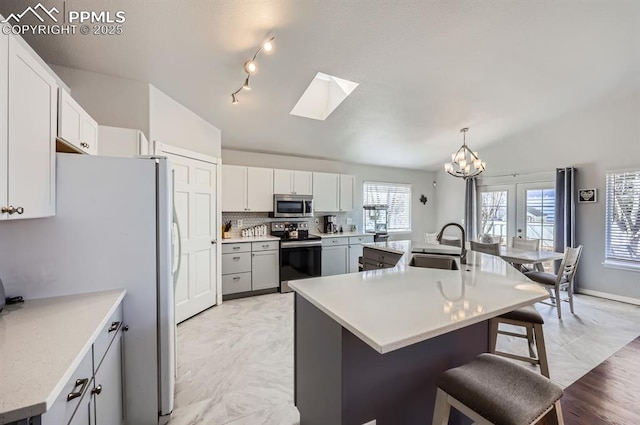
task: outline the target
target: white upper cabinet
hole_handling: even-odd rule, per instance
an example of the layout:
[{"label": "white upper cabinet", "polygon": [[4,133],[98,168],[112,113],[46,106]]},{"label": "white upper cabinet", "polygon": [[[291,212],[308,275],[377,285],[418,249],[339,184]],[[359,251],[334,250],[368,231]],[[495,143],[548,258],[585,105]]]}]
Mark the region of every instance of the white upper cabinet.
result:
[{"label": "white upper cabinet", "polygon": [[60,89],[59,93],[58,130],[58,137],[70,144],[78,150],[90,154],[96,154],[98,149],[98,124],[71,96],[67,91]]},{"label": "white upper cabinet", "polygon": [[273,190],[275,194],[293,194],[294,190],[294,185],[293,181],[294,177],[294,171],[288,170],[274,169],[274,188]]},{"label": "white upper cabinet", "polygon": [[314,210],[321,212],[337,212],[342,211],[344,212],[353,210],[353,199],[355,183],[355,176],[351,175],[344,175],[329,173],[313,173],[313,186]]},{"label": "white upper cabinet", "polygon": [[36,59],[33,52],[24,47],[15,36],[0,35],[0,75],[9,77],[0,80],[0,206],[1,210],[0,219],[35,218],[55,215],[55,146],[57,103],[57,83],[53,76]]},{"label": "white upper cabinet", "polygon": [[355,182],[355,176],[351,175],[346,175],[342,174],[344,175],[340,175],[340,182],[339,205],[339,211],[349,211],[353,210],[353,201]]},{"label": "white upper cabinet", "polygon": [[313,184],[312,186],[313,177],[312,179],[313,174],[312,172],[302,171],[293,171],[293,188],[294,194],[299,195],[313,195]]},{"label": "white upper cabinet", "polygon": [[306,195],[313,195],[312,178],[313,172],[275,169],[274,172],[274,194],[281,194]]},{"label": "white upper cabinet", "polygon": [[332,212],[339,211],[339,199],[338,195],[339,191],[340,174],[313,172],[313,188],[314,210],[321,212]]},{"label": "white upper cabinet", "polygon": [[274,170],[272,169],[249,167],[247,169],[247,207],[248,211],[268,212],[273,210],[273,204],[274,200],[273,196],[274,178]]},{"label": "white upper cabinet", "polygon": [[274,178],[273,169],[237,166],[233,165],[222,165],[222,211],[227,212],[247,211],[258,212],[269,212],[273,210],[273,198]]},{"label": "white upper cabinet", "polygon": [[222,165],[221,187],[222,193],[222,211],[246,211],[247,207],[247,167],[228,165]]}]

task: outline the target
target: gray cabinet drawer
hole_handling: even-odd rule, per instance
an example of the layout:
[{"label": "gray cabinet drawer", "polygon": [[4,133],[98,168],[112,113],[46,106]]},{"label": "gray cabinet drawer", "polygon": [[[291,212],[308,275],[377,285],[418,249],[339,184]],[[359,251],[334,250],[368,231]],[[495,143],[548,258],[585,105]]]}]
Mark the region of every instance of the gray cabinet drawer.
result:
[{"label": "gray cabinet drawer", "polygon": [[369,243],[373,243],[374,241],[374,236],[355,236],[353,237],[349,237],[349,244],[351,245],[356,244]]},{"label": "gray cabinet drawer", "polygon": [[246,252],[250,252],[251,250],[251,243],[247,242],[245,243],[223,243],[222,246],[222,253],[224,254],[233,253]]},{"label": "gray cabinet drawer", "polygon": [[252,251],[254,252],[261,251],[278,250],[279,248],[279,241],[265,241],[261,242],[252,242]]},{"label": "gray cabinet drawer", "polygon": [[98,369],[113,339],[118,333],[118,331],[122,325],[123,316],[122,309],[122,304],[120,304],[117,309],[112,315],[105,326],[100,333],[93,345],[93,372],[95,373]]},{"label": "gray cabinet drawer", "polygon": [[82,399],[90,395],[89,389],[93,387],[92,379],[93,375],[92,366],[92,353],[90,349],[83,358],[75,371],[69,380],[63,387],[59,395],[44,415],[42,415],[42,425],[57,425],[69,423]]},{"label": "gray cabinet drawer", "polygon": [[251,272],[246,272],[242,273],[232,274],[222,276],[222,294],[224,295],[237,293],[251,291],[252,287],[251,278]]},{"label": "gray cabinet drawer", "polygon": [[400,254],[364,247],[363,252],[363,257],[366,259],[376,263],[384,263],[390,265],[391,267],[395,266],[402,256],[402,254]]},{"label": "gray cabinet drawer", "polygon": [[364,258],[363,261],[363,267],[364,271],[383,269],[396,267],[394,265],[386,263],[381,262],[377,262],[369,259]]},{"label": "gray cabinet drawer", "polygon": [[243,253],[225,254],[222,255],[222,275],[233,274],[251,271],[251,252],[241,252]]},{"label": "gray cabinet drawer", "polygon": [[329,238],[323,238],[322,241],[322,246],[324,247],[331,246],[348,245],[349,243],[349,238],[347,237],[333,237]]}]

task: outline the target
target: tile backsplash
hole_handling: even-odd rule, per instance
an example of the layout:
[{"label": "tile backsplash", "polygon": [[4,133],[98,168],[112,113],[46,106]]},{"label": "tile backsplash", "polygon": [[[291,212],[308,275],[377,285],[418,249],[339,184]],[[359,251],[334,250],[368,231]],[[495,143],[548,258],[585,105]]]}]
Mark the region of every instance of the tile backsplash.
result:
[{"label": "tile backsplash", "polygon": [[[222,223],[232,222],[231,237],[240,237],[242,229],[250,228],[258,225],[265,224],[269,225],[273,221],[304,221],[308,222],[310,231],[317,232],[321,232],[322,218],[325,214],[318,213],[314,218],[293,218],[285,219],[269,217],[269,213],[247,212],[222,212]],[[338,226],[343,226],[346,232],[347,227],[347,219],[352,218],[352,224],[357,225],[357,230],[361,230],[361,220],[356,212],[345,213],[344,212],[332,214],[337,216],[337,222]],[[242,220],[242,226],[237,225],[237,220]],[[319,219],[319,224],[315,224],[315,219]]]}]

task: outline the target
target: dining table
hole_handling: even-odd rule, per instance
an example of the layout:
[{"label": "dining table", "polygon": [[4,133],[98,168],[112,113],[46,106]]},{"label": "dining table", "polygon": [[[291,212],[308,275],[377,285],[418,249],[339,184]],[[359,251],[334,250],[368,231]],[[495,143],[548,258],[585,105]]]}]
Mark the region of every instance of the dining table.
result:
[{"label": "dining table", "polygon": [[523,265],[533,265],[537,271],[545,271],[544,268],[543,263],[550,261],[562,260],[565,254],[553,251],[537,250],[524,250],[506,246],[500,246],[500,257],[518,268]]}]

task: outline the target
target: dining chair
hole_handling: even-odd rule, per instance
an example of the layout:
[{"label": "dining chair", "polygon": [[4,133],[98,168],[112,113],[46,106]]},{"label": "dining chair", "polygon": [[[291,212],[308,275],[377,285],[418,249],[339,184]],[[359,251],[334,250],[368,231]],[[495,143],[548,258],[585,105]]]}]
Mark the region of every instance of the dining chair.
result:
[{"label": "dining chair", "polygon": [[516,237],[512,237],[511,242],[511,247],[513,248],[525,250],[530,251],[539,251],[540,247],[540,239],[524,239]]},{"label": "dining chair", "polygon": [[424,239],[425,243],[432,244],[437,244],[439,243],[437,239],[437,237],[438,233],[432,233],[426,232],[424,235]]},{"label": "dining chair", "polygon": [[497,256],[501,255],[500,254],[500,243],[483,243],[474,241],[470,241],[470,250],[485,253]]},{"label": "dining chair", "polygon": [[[564,256],[557,274],[548,273],[539,271],[534,271],[526,272],[525,276],[538,283],[545,285],[550,294],[553,304],[542,302],[548,305],[555,305],[557,309],[558,318],[561,318],[561,301],[569,302],[571,314],[574,314],[573,293],[573,282],[583,247],[581,244],[576,248],[568,247],[565,251]],[[566,289],[568,296],[566,299],[560,299],[560,289]]]}]

